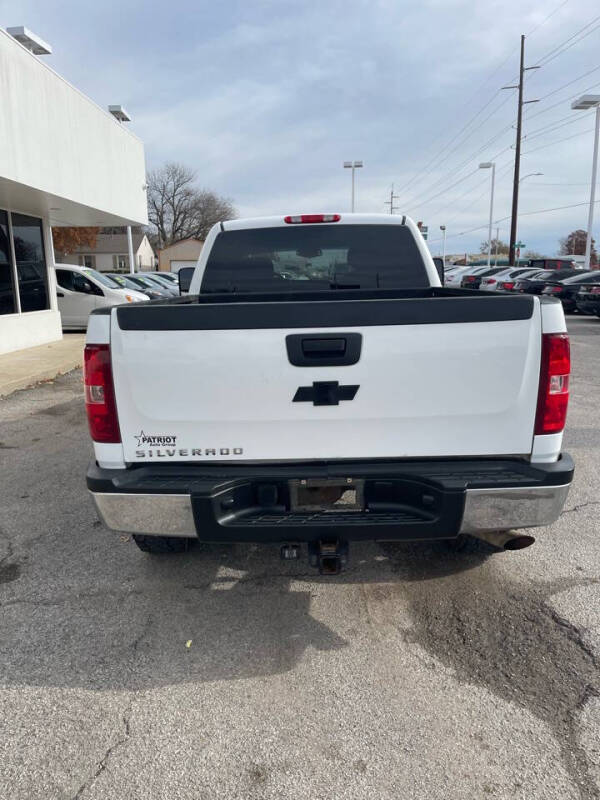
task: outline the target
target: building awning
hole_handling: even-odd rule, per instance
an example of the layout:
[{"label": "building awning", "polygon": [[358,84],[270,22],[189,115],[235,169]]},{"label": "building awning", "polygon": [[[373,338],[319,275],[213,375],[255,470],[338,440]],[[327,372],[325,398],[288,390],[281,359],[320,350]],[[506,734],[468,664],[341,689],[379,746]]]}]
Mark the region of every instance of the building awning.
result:
[{"label": "building awning", "polygon": [[147,223],[146,182],[143,144],[131,131],[52,70],[45,61],[35,56],[5,31],[0,29],[0,140],[0,207],[47,218],[53,226],[103,226],[142,225]]}]

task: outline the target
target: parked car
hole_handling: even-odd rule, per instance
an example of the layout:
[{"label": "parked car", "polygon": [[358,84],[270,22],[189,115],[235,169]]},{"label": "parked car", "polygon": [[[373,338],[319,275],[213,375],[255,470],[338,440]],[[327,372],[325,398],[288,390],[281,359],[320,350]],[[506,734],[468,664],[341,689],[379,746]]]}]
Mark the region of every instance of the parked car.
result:
[{"label": "parked car", "polygon": [[139,272],[137,275],[151,281],[159,289],[167,290],[172,296],[179,295],[178,288],[169,281],[163,279],[157,272]]},{"label": "parked car", "polygon": [[486,270],[488,266],[481,266],[477,267],[467,266],[468,267],[460,266],[455,272],[445,275],[444,284],[449,287],[460,288],[462,277],[467,274],[476,275]]},{"label": "parked car", "polygon": [[576,301],[577,294],[582,285],[591,284],[600,282],[600,272],[581,271],[581,273],[572,277],[561,280],[550,280],[546,285],[542,291],[542,295],[550,295],[560,299],[565,312],[577,312]]},{"label": "parked car", "polygon": [[150,277],[154,277],[158,279],[163,283],[171,288],[175,289],[178,295],[178,277],[176,273],[174,273],[163,271],[148,272],[144,271],[139,273],[139,274]]},{"label": "parked car", "polygon": [[580,268],[580,265],[570,257],[567,256],[563,258],[535,258],[529,260],[529,267],[541,270],[571,270]]},{"label": "parked car", "polygon": [[600,317],[600,275],[598,275],[597,283],[587,283],[581,286],[576,296],[576,305],[579,312]]},{"label": "parked car", "polygon": [[159,294],[160,297],[165,298],[172,297],[173,295],[171,291],[165,287],[162,287],[145,276],[138,273],[131,273],[126,276],[130,280],[136,285],[140,291],[144,292],[149,289]]},{"label": "parked car", "polygon": [[515,280],[518,277],[526,277],[534,273],[535,271],[528,268],[518,267],[520,268],[511,267],[507,268],[503,267],[501,271],[491,276],[482,278],[479,288],[484,291],[496,291],[500,288],[500,284],[505,281]]},{"label": "parked car", "polygon": [[[558,273],[556,269],[542,271],[535,275],[517,280],[515,287],[515,292],[540,295],[549,281],[555,281]],[[560,274],[563,278],[572,277],[579,275],[581,271],[575,270],[560,269]]]},{"label": "parked car", "polygon": [[63,329],[79,329],[87,325],[89,314],[95,309],[108,307],[123,303],[144,301],[148,298],[140,292],[122,288],[110,277],[93,269],[74,265],[62,264],[56,264],[55,268],[57,288],[57,301]]},{"label": "parked car", "polygon": [[174,285],[178,285],[178,278],[177,273],[163,271],[159,271],[157,274],[162,278],[166,279],[173,283]]},{"label": "parked car", "polygon": [[501,267],[485,268],[483,271],[476,274],[468,273],[462,277],[460,286],[463,288],[476,289],[480,289],[481,281],[485,278],[497,274],[503,270],[502,266]]},{"label": "parked car", "polygon": [[337,573],[347,561],[350,540],[434,540],[469,534],[510,550],[530,545],[533,537],[510,529],[549,524],[559,517],[573,477],[572,459],[560,449],[568,402],[569,342],[561,306],[526,295],[488,297],[444,288],[416,224],[407,217],[364,214],[314,214],[225,221],[211,228],[189,287],[195,302],[170,301],[119,308],[109,316],[98,312],[89,327],[85,353],[86,406],[94,450],[86,482],[105,526],[128,533],[142,550],[153,553],[185,552],[189,539],[214,542],[281,542],[283,558],[296,558],[305,547],[311,563],[327,574]]},{"label": "parked car", "polygon": [[540,274],[541,271],[536,269],[527,269],[525,272],[518,276],[513,278],[506,278],[498,282],[497,290],[505,292],[513,292],[517,291],[516,286],[518,280],[522,280],[532,278]]},{"label": "parked car", "polygon": [[[134,289],[140,292],[139,284],[132,280],[128,274],[120,273],[106,273],[123,288]],[[154,300],[164,299],[164,294],[159,291],[158,287],[144,287],[143,292],[147,299]]]}]

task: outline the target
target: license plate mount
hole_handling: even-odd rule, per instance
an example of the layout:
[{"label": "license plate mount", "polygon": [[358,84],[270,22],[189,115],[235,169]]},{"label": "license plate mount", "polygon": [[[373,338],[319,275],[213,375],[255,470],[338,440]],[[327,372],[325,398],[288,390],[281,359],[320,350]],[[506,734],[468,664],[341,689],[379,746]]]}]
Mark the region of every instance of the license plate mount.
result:
[{"label": "license plate mount", "polygon": [[348,478],[331,478],[329,479],[295,479],[289,481],[290,501],[291,511],[299,513],[321,512],[342,513],[363,512],[365,507],[364,496],[364,480]]}]

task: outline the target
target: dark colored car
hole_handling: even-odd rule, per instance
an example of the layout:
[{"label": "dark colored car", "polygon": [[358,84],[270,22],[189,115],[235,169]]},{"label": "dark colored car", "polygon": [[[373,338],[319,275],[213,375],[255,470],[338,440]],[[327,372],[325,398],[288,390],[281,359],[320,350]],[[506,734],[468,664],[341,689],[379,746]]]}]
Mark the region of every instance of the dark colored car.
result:
[{"label": "dark colored car", "polygon": [[597,283],[587,283],[581,286],[576,296],[576,305],[579,312],[586,314],[595,315],[600,317],[600,274],[598,272]]},{"label": "dark colored car", "polygon": [[505,270],[505,267],[494,267],[474,275],[467,274],[461,279],[461,288],[479,289],[482,278],[490,276]]},{"label": "dark colored car", "polygon": [[518,275],[511,275],[498,282],[497,287],[497,291],[513,292],[517,291],[516,286],[518,280],[532,279],[533,278],[540,274],[540,272],[528,269]]},{"label": "dark colored car", "polygon": [[575,262],[567,256],[563,258],[542,258],[530,259],[529,266],[540,270],[574,270]]},{"label": "dark colored car", "polygon": [[151,300],[163,299],[164,295],[157,290],[152,289],[154,288],[144,286],[143,288],[138,283],[131,279],[128,274],[112,273],[106,273],[122,288],[128,288],[143,293]]},{"label": "dark colored car", "polygon": [[548,295],[556,297],[561,300],[565,312],[573,312],[577,311],[576,302],[577,295],[581,286],[590,283],[596,283],[600,282],[600,272],[596,271],[592,272],[584,271],[580,274],[559,281],[560,275],[557,275],[555,280],[549,280],[542,292],[543,295]]},{"label": "dark colored car", "polygon": [[[557,276],[557,270],[553,269],[543,271],[536,275],[526,279],[518,280],[515,285],[515,291],[529,294],[540,295],[549,282],[556,282]],[[579,275],[581,271],[572,269],[571,270],[561,269],[560,274],[562,280]]]},{"label": "dark colored car", "polygon": [[[149,295],[153,299],[172,297],[173,293],[167,288],[162,288],[156,283],[148,278],[137,273],[132,274],[130,273],[125,277],[136,286],[137,290]],[[153,292],[155,296],[151,296]]]}]

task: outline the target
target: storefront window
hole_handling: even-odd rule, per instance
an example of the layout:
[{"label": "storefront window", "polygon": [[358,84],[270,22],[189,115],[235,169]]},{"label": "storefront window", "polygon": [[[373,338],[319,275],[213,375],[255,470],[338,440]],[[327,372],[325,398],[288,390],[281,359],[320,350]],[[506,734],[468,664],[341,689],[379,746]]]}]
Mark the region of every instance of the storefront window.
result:
[{"label": "storefront window", "polygon": [[38,219],[20,214],[12,213],[11,217],[21,308],[22,312],[41,310],[49,308],[49,300],[47,282],[47,271],[44,251],[42,222]]},{"label": "storefront window", "polygon": [[0,210],[0,314],[8,314],[15,313],[17,309],[13,281],[8,230],[8,217],[5,211]]}]

